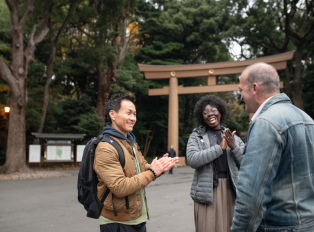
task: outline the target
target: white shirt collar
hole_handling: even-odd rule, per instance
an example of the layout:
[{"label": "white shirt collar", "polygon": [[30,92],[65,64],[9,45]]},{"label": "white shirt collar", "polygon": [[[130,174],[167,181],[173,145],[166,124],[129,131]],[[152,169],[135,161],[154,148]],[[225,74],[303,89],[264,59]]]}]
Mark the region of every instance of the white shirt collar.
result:
[{"label": "white shirt collar", "polygon": [[268,101],[274,96],[272,96],[270,97],[263,102],[255,113],[251,119],[253,121],[258,117],[262,109],[267,102]]}]

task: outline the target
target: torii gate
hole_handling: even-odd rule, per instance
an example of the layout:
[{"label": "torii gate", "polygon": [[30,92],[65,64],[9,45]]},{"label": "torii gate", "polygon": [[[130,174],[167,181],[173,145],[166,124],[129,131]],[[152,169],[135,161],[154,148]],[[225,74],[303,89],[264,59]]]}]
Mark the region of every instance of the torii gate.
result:
[{"label": "torii gate", "polygon": [[[294,51],[285,53],[254,59],[242,61],[223,62],[203,64],[181,65],[150,65],[138,64],[139,70],[144,73],[146,79],[169,79],[169,86],[165,86],[160,89],[149,89],[148,95],[150,96],[169,95],[168,126],[168,149],[172,144],[177,152],[177,157],[179,152],[178,147],[179,130],[178,103],[178,94],[184,94],[207,93],[217,92],[238,91],[240,86],[236,84],[216,85],[216,76],[235,74],[239,74],[249,65],[259,62],[264,62],[270,64],[277,70],[282,70],[286,68],[287,61],[293,59]],[[208,86],[183,87],[182,85],[178,86],[178,78],[184,78],[203,77],[208,76]],[[280,88],[283,88],[283,83],[280,81]]]}]

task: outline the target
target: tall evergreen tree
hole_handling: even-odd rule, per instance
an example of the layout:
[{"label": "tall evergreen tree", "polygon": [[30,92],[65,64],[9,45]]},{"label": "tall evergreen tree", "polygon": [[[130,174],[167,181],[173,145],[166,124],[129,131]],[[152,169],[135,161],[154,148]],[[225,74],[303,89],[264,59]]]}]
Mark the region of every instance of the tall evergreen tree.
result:
[{"label": "tall evergreen tree", "polygon": [[295,53],[293,66],[289,65],[286,70],[285,74],[286,82],[286,90],[292,97],[293,104],[303,110],[302,87],[302,72],[304,68],[302,61],[307,57],[305,45],[307,39],[314,29],[314,1],[298,0],[285,0],[281,1],[273,0],[259,0],[255,1],[243,0],[233,0],[226,3],[226,7],[230,8],[233,17],[231,17],[229,23],[231,27],[226,35],[226,40],[237,42],[241,47],[242,51],[241,56],[244,58],[249,58],[261,56],[277,54],[295,49]]}]

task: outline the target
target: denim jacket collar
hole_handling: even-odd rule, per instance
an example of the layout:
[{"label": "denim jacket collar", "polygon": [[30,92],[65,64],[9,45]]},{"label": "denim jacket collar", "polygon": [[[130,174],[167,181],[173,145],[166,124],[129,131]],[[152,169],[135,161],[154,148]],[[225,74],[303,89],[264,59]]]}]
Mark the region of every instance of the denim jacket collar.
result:
[{"label": "denim jacket collar", "polygon": [[265,105],[262,109],[258,117],[264,112],[271,106],[279,102],[283,102],[285,101],[289,103],[291,103],[291,100],[290,99],[286,94],[282,93],[280,94],[274,95]]}]

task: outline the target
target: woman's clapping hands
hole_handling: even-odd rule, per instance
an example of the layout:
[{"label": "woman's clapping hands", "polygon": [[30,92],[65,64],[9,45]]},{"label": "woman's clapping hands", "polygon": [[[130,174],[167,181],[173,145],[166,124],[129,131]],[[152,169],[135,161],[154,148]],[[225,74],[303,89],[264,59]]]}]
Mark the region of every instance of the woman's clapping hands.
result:
[{"label": "woman's clapping hands", "polygon": [[236,148],[235,140],[234,136],[236,132],[237,131],[234,131],[231,133],[230,129],[225,129],[223,137],[223,140],[225,140],[228,146],[233,150],[235,148]]}]

